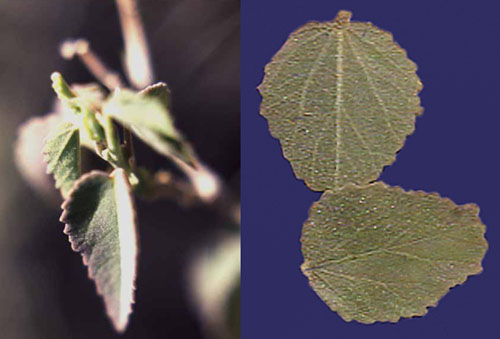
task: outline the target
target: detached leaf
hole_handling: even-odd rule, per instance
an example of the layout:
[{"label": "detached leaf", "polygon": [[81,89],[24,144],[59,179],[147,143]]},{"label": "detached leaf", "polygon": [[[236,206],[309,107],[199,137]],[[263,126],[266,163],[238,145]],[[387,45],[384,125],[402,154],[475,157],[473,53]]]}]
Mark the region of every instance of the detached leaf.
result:
[{"label": "detached leaf", "polygon": [[479,219],[477,206],[470,204],[458,206],[448,199],[442,198],[438,195],[411,191],[407,192],[398,187],[389,187],[381,182],[364,187],[349,185],[338,191],[325,191],[319,202],[313,203],[309,218],[304,225],[301,241],[305,261],[301,267],[312,287],[323,300],[346,321],[355,320],[364,323],[383,321],[396,322],[401,318],[425,315],[429,306],[436,306],[439,300],[452,287],[465,281],[467,276],[482,272],[481,262],[487,249],[487,243],[484,237],[485,227]]},{"label": "detached leaf", "polygon": [[104,105],[103,110],[105,114],[109,115],[127,127],[144,142],[149,145],[158,152],[168,157],[173,156],[179,157],[187,162],[191,162],[191,150],[175,127],[168,108],[169,105],[168,100],[169,96],[168,89],[164,84],[160,83],[149,87],[139,94],[128,90],[122,90],[115,92],[109,101]]},{"label": "detached leaf", "polygon": [[81,177],[65,202],[62,207],[64,211],[61,217],[61,221],[66,224],[64,232],[68,234],[73,250],[82,253],[84,264],[88,266],[89,276],[95,281],[98,293],[103,296],[107,312],[117,332],[123,332],[127,325],[129,316],[132,311],[131,305],[134,297],[134,286],[136,274],[137,247],[135,210],[126,173],[121,169],[117,169],[109,176],[106,172],[94,171]]},{"label": "detached leaf", "polygon": [[290,161],[296,176],[304,181],[312,190],[338,189],[348,183],[367,184],[377,179],[384,167],[391,164],[395,159],[396,152],[403,146],[406,136],[414,131],[415,117],[423,112],[417,94],[423,87],[416,74],[416,65],[407,58],[406,52],[395,43],[391,34],[368,23],[350,22],[351,12],[341,11],[333,22],[311,22],[292,33],[285,44],[266,67],[263,83],[259,87],[262,97],[261,114],[267,118],[271,134],[280,140],[284,155]]},{"label": "detached leaf", "polygon": [[43,151],[44,155],[44,159],[47,164],[47,173],[53,173],[56,183],[56,188],[60,189],[63,196],[66,197],[73,185],[80,175],[80,148],[79,131],[77,127],[71,123],[62,121],[48,137]]}]

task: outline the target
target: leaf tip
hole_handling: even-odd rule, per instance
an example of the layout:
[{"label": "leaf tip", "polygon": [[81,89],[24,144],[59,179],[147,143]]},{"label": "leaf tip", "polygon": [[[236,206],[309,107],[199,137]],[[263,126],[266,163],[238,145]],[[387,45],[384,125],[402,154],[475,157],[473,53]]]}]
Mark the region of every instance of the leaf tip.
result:
[{"label": "leaf tip", "polygon": [[340,10],[334,20],[334,22],[343,25],[341,24],[345,24],[349,23],[352,16],[352,12],[345,10]]},{"label": "leaf tip", "polygon": [[[111,175],[101,171],[92,171],[83,175],[76,181],[67,198],[62,205],[63,212],[60,219],[65,225],[64,232],[69,238],[72,249],[82,255],[84,265],[88,267],[89,278],[95,281],[97,293],[103,297],[107,314],[115,330],[119,333],[123,333],[126,329],[134,300],[137,254],[136,216],[128,180],[125,171],[117,168]],[[94,239],[101,226],[105,227],[107,231],[118,237],[118,251],[110,250],[109,243],[95,243],[90,239]],[[108,268],[106,272],[97,268],[98,263],[113,268],[120,273],[115,278]],[[98,225],[91,222],[95,218],[101,221]]]},{"label": "leaf tip", "polygon": [[116,319],[110,316],[112,321],[113,326],[116,332],[120,334],[123,334],[127,328],[129,319],[129,316],[131,312],[131,308],[129,311],[122,314],[117,318]]}]

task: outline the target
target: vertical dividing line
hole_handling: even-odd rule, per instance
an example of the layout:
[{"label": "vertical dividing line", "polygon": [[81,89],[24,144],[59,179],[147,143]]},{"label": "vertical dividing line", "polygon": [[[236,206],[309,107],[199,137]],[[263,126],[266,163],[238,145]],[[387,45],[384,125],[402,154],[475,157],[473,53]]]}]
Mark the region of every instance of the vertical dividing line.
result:
[{"label": "vertical dividing line", "polygon": [[339,174],[339,170],[340,162],[339,153],[341,140],[340,115],[340,108],[342,101],[342,92],[343,70],[343,45],[342,45],[344,37],[343,36],[343,29],[339,28],[336,33],[338,41],[336,71],[337,86],[336,87],[337,91],[337,95],[335,103],[336,113],[336,124],[335,129],[336,141],[335,164],[335,187],[338,188]]}]

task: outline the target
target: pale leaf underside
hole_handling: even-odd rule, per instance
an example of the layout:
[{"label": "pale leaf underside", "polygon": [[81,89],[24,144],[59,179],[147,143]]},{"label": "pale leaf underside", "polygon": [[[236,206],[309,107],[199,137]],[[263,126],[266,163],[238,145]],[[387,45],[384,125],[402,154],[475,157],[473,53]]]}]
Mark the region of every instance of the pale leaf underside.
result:
[{"label": "pale leaf underside", "polygon": [[140,92],[140,94],[146,97],[153,97],[159,99],[159,100],[166,109],[170,111],[171,109],[170,99],[171,95],[170,90],[166,84],[162,82],[161,82],[154,84],[147,87]]},{"label": "pale leaf underside", "polygon": [[398,150],[402,147],[407,136],[413,132],[415,116],[421,113],[420,101],[417,95],[422,86],[416,74],[416,65],[406,57],[406,52],[395,43],[391,34],[376,27],[370,23],[350,22],[350,12],[341,11],[335,21],[322,23],[312,22],[292,33],[285,44],[266,67],[264,80],[259,89],[262,96],[261,114],[267,118],[272,135],[280,140],[284,155],[291,163],[297,177],[304,180],[312,190],[321,190],[339,188],[348,183],[366,184],[377,179],[384,167],[392,163]]},{"label": "pale leaf underside", "polygon": [[47,165],[44,159],[43,150],[45,146],[45,142],[47,135],[63,121],[63,116],[58,112],[54,112],[43,116],[39,116],[31,118],[22,124],[18,130],[18,136],[15,145],[15,161],[19,171],[27,182],[33,186],[38,192],[46,197],[51,196],[57,197],[57,192],[54,188],[54,184],[47,174]]},{"label": "pale leaf underside", "polygon": [[178,134],[169,111],[167,109],[161,98],[154,96],[146,96],[127,90],[121,90],[114,93],[106,103],[103,108],[103,113],[111,116],[128,127],[133,126],[149,129],[170,138],[176,138]]},{"label": "pale leaf underside", "polygon": [[159,153],[168,157],[173,156],[180,158],[189,163],[191,162],[192,151],[190,147],[175,127],[170,111],[169,103],[170,93],[167,86],[163,83],[159,83],[148,87],[138,94],[125,90],[115,93],[111,99],[106,103],[103,109],[105,114],[108,114],[132,130],[133,133]]},{"label": "pale leaf underside", "polygon": [[47,172],[53,174],[56,182],[56,188],[60,189],[63,196],[67,196],[70,190],[80,175],[80,148],[79,129],[69,122],[61,122],[47,138],[43,151],[44,155],[44,159],[47,164]]},{"label": "pale leaf underside", "polygon": [[118,332],[123,332],[127,325],[129,316],[132,311],[131,305],[134,299],[134,285],[136,274],[137,247],[135,210],[126,174],[122,169],[116,169],[111,175],[98,171],[94,171],[82,176],[73,189],[62,207],[64,211],[61,217],[61,221],[66,224],[64,232],[68,235],[73,249],[82,254],[84,264],[88,266],[89,277],[95,281],[98,293],[103,296],[107,313]]},{"label": "pale leaf underside", "polygon": [[318,202],[314,203],[310,211],[310,216],[304,225],[301,241],[304,258],[302,269],[316,293],[346,321],[354,320],[364,323],[379,321],[397,322],[401,317],[421,316],[427,312],[427,307],[436,305],[439,300],[452,287],[465,281],[468,275],[481,273],[481,261],[487,249],[487,243],[484,237],[485,227],[479,219],[477,206],[470,204],[458,206],[448,199],[442,198],[438,195],[412,191],[407,192],[398,187],[391,187],[380,182],[363,187],[348,185],[338,191],[326,191]]}]

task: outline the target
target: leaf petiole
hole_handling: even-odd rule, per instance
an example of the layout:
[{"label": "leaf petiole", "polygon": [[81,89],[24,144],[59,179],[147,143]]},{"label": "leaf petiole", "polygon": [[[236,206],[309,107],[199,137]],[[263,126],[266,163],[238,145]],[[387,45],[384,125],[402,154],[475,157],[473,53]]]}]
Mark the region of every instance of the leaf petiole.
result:
[{"label": "leaf petiole", "polygon": [[71,89],[68,83],[67,83],[59,72],[55,72],[51,74],[52,86],[55,92],[60,100],[65,101],[69,99],[75,98],[76,96]]},{"label": "leaf petiole", "polygon": [[109,162],[112,166],[116,168],[120,168],[124,169],[127,174],[130,183],[133,187],[137,185],[139,181],[138,177],[134,174],[129,162],[124,155],[123,148],[120,143],[119,138],[114,125],[112,118],[109,116],[103,116],[101,120],[101,124],[103,125],[107,146],[107,150],[103,153],[105,160]]}]

